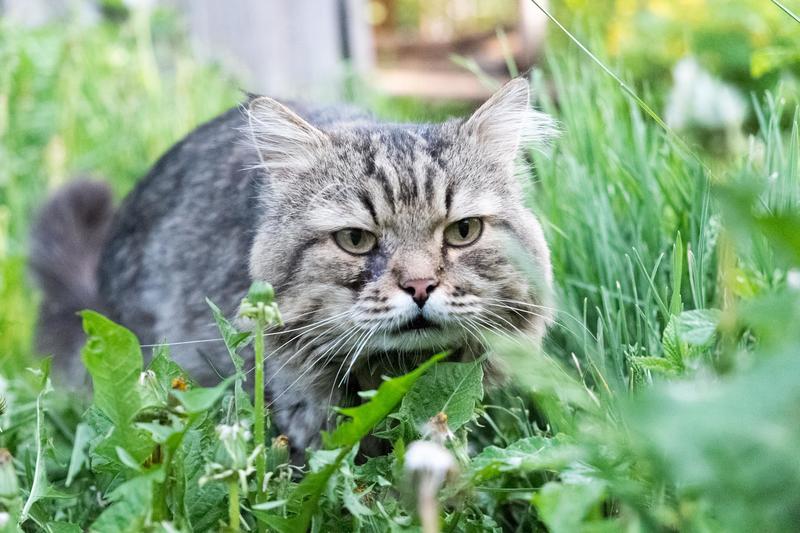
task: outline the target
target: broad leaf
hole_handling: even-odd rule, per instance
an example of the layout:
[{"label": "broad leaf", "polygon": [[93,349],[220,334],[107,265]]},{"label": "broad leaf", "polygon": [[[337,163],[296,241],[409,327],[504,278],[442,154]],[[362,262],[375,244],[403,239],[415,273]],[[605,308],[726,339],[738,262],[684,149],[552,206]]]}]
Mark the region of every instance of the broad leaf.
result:
[{"label": "broad leaf", "polygon": [[374,397],[367,402],[356,407],[340,409],[340,413],[352,419],[343,423],[331,434],[324,434],[323,436],[326,447],[331,448],[348,447],[356,444],[369,433],[376,424],[384,419],[391,413],[417,380],[433,365],[448,354],[437,354],[413,371],[405,375],[385,381],[380,385]]},{"label": "broad leaf", "polygon": [[475,405],[483,396],[483,372],[481,363],[476,361],[471,363],[443,363],[436,366],[419,379],[404,398],[399,413],[406,417],[418,429],[441,411],[447,415],[447,423],[450,430],[455,431],[471,419],[474,414]]},{"label": "broad leaf", "polygon": [[573,462],[580,457],[580,451],[561,437],[548,438],[535,436],[521,439],[504,448],[490,446],[486,448],[472,460],[469,470],[471,477],[477,481],[485,481],[499,476],[504,473],[524,474],[536,470],[558,470]]},{"label": "broad leaf", "polygon": [[605,493],[605,487],[602,482],[587,478],[582,478],[580,482],[550,482],[544,485],[534,496],[533,500],[540,518],[547,526],[550,533],[570,533],[581,530],[581,526],[590,511],[601,504]]},{"label": "broad leaf", "polygon": [[84,329],[88,338],[82,352],[82,358],[92,378],[94,398],[94,405],[104,412],[117,427],[129,426],[141,404],[137,383],[143,368],[143,361],[138,340],[132,332],[93,311],[84,311],[82,315]]},{"label": "broad leaf", "polygon": [[721,314],[720,311],[713,309],[699,310],[686,311],[677,316],[676,328],[676,332],[680,340],[690,345],[703,346],[711,342],[714,338],[716,330],[719,324]]},{"label": "broad leaf", "polygon": [[189,414],[203,413],[207,411],[217,403],[222,397],[234,378],[232,377],[223,381],[214,387],[208,388],[203,388],[199,387],[185,391],[176,390],[172,390],[171,393],[180,403]]},{"label": "broad leaf", "polygon": [[307,530],[314,514],[318,509],[318,503],[330,480],[353,449],[374,427],[378,423],[383,420],[394,410],[417,380],[433,365],[448,354],[442,353],[434,356],[413,371],[405,375],[385,381],[380,385],[375,395],[367,402],[359,406],[340,410],[342,414],[352,419],[341,424],[333,433],[323,435],[327,449],[339,448],[333,462],[323,466],[318,470],[310,473],[296,486],[287,499],[287,511],[292,515],[288,518],[269,513],[255,512],[256,516],[270,527],[283,533],[288,533]]},{"label": "broad leaf", "polygon": [[153,494],[153,483],[163,482],[164,475],[162,470],[157,470],[134,478],[120,485],[109,494],[109,499],[113,502],[108,508],[104,510],[91,526],[89,531],[100,533],[137,533],[145,530],[145,523],[151,511]]},{"label": "broad leaf", "polygon": [[138,381],[144,364],[138,340],[132,332],[93,311],[82,311],[84,329],[87,335],[87,342],[82,351],[82,358],[92,378],[94,396],[92,404],[106,416],[113,426],[112,433],[102,442],[98,444],[96,451],[112,461],[117,456],[115,448],[122,447],[140,462],[146,458],[152,448],[152,442],[133,426],[133,421],[142,404]]},{"label": "broad leaf", "polygon": [[224,515],[225,508],[222,504],[227,497],[227,491],[224,484],[218,483],[207,483],[201,487],[198,482],[205,472],[205,464],[213,460],[217,443],[210,426],[206,428],[200,427],[188,430],[180,446],[179,451],[181,470],[177,473],[185,490],[183,502],[184,512],[194,531],[206,531],[215,529]]}]

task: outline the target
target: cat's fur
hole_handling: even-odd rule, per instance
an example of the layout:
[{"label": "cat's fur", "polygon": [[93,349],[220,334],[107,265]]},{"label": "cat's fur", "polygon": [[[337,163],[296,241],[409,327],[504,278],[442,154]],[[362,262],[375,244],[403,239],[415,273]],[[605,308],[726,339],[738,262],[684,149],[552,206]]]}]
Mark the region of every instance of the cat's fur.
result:
[{"label": "cat's fur", "polygon": [[[547,293],[551,280],[549,256],[539,223],[523,204],[523,188],[514,171],[519,147],[551,134],[550,119],[529,109],[527,81],[512,80],[469,119],[435,124],[385,124],[348,109],[286,106],[266,97],[250,99],[246,112],[236,108],[197,129],[167,152],[118,209],[104,246],[98,272],[99,291],[57,307],[64,315],[87,305],[96,306],[135,332],[143,343],[192,341],[217,337],[205,300],[206,296],[233,315],[253,278],[273,283],[286,326],[268,337],[267,386],[277,424],[297,451],[316,444],[320,429],[330,423],[330,406],[358,402],[355,391],[377,387],[382,375],[403,372],[441,348],[454,348],[459,359],[473,358],[482,352],[482,327],[540,338],[548,321]],[[173,345],[172,354],[195,378],[207,384],[233,371],[225,350],[219,341]],[[70,204],[61,192],[43,214],[34,236],[34,266],[52,273],[71,263],[36,254],[53,243],[53,228],[70,222],[51,207]],[[378,246],[365,256],[351,255],[336,245],[332,233],[344,228],[360,228],[378,235]],[[442,235],[446,225],[468,217],[480,217],[485,225],[476,243],[460,248],[445,245]],[[40,332],[41,346],[64,360],[75,360],[74,343],[60,347],[50,334],[47,315],[43,315]],[[424,277],[438,283],[421,309],[400,284]],[[441,328],[397,332],[420,314]],[[60,273],[62,287],[74,286],[73,273],[95,266],[83,251],[84,265]],[[538,279],[533,282],[513,258],[521,252]],[[61,297],[45,285],[45,310]]]}]

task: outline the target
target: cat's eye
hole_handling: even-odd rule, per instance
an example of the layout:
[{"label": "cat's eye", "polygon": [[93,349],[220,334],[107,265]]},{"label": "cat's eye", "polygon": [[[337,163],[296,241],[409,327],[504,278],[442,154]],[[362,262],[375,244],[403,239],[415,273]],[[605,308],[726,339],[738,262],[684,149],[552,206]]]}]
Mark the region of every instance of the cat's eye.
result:
[{"label": "cat's eye", "polygon": [[480,218],[472,217],[460,220],[451,224],[445,228],[444,235],[445,242],[450,245],[458,247],[462,246],[466,246],[476,241],[482,233],[483,223]]},{"label": "cat's eye", "polygon": [[334,240],[344,251],[356,255],[362,255],[370,252],[375,246],[377,242],[377,237],[373,234],[365,230],[354,228],[345,228],[334,233]]}]

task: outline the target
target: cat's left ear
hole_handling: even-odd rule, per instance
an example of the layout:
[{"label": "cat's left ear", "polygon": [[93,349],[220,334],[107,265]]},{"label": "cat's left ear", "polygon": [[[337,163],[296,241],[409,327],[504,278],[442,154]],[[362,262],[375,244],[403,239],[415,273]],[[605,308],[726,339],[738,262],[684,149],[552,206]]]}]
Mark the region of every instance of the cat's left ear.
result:
[{"label": "cat's left ear", "polygon": [[529,101],[530,95],[529,82],[523,78],[514,78],[494,94],[468,119],[462,125],[460,130],[462,134],[478,144],[489,156],[503,163],[513,163],[520,146],[544,146],[556,135],[555,121],[547,115],[532,109]]}]

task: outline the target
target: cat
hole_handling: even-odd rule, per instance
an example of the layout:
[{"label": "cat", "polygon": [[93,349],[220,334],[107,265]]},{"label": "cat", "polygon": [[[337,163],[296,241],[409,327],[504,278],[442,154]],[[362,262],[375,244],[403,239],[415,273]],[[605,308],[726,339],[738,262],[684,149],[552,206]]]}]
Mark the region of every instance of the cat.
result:
[{"label": "cat", "polygon": [[552,316],[549,298],[552,274],[548,250],[540,223],[526,207],[523,183],[516,171],[521,149],[547,140],[555,130],[551,118],[530,108],[528,82],[518,77],[505,85],[467,119],[452,119],[440,124],[389,124],[350,108],[284,104],[267,97],[256,97],[203,125],[172,147],[114,211],[109,190],[98,182],[74,182],[56,194],[42,210],[32,236],[31,264],[44,292],[37,342],[74,381],[81,373],[77,355],[82,340],[77,310],[91,306],[134,331],[144,345],[170,341],[173,357],[199,382],[209,384],[234,371],[224,346],[216,340],[206,297],[232,315],[253,280],[272,282],[286,325],[268,333],[267,392],[276,424],[296,452],[318,445],[320,432],[331,424],[331,407],[358,403],[357,391],[377,388],[383,376],[406,371],[439,350],[451,349],[455,360],[472,360],[486,351],[484,330],[526,335],[532,343],[540,340]]}]

